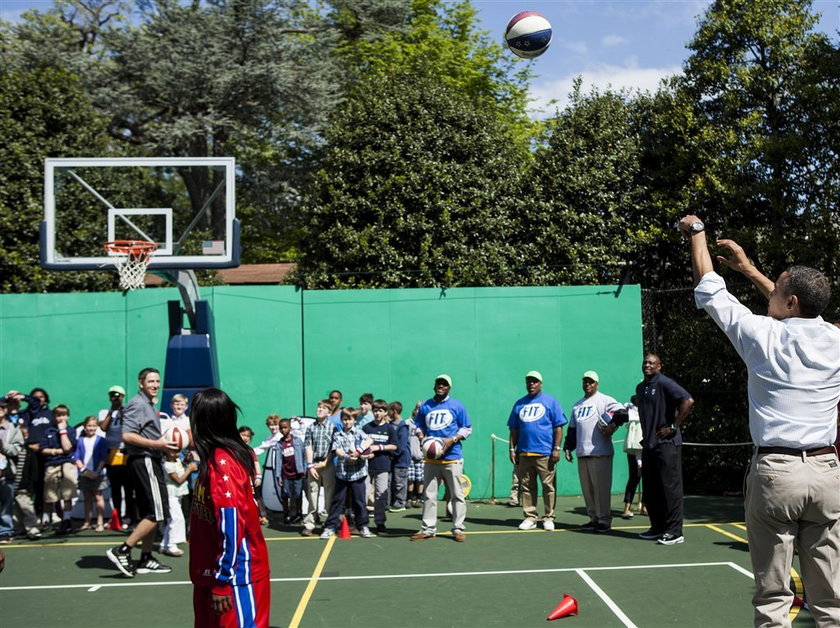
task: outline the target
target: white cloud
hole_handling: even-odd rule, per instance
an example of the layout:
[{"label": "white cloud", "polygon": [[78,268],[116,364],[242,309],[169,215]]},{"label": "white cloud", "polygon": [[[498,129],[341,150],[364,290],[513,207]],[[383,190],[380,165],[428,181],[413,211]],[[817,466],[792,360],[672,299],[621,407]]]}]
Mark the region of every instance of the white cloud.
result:
[{"label": "white cloud", "polygon": [[629,43],[629,40],[619,35],[606,35],[601,40],[601,44],[606,47],[612,47],[621,45]]},{"label": "white cloud", "polygon": [[646,91],[655,92],[662,79],[682,72],[681,66],[641,68],[631,59],[623,66],[599,64],[586,70],[559,78],[535,81],[528,92],[532,100],[530,110],[535,117],[541,118],[553,115],[556,109],[563,109],[569,102],[569,94],[572,90],[573,82],[579,75],[582,79],[582,91],[587,94],[593,86],[603,91],[608,88],[614,91],[625,89],[632,91]]},{"label": "white cloud", "polygon": [[566,41],[564,40],[561,45],[562,48],[570,51],[575,54],[579,56],[584,57],[588,56],[589,50],[586,42],[580,41]]}]

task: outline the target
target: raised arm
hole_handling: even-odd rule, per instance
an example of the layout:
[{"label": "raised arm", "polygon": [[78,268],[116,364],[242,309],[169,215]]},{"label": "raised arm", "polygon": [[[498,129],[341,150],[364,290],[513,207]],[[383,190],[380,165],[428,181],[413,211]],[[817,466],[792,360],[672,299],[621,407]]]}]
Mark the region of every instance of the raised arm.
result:
[{"label": "raised arm", "polygon": [[746,277],[757,287],[764,297],[769,299],[770,294],[774,288],[774,282],[760,272],[753,264],[746,254],[743,248],[734,241],[729,239],[719,239],[716,244],[726,249],[729,253],[729,256],[717,255],[717,260],[725,264],[730,268],[742,274]]},{"label": "raised arm", "polygon": [[687,215],[680,220],[679,227],[680,231],[685,238],[689,240],[693,280],[695,286],[698,284],[704,275],[714,270],[713,263],[708,248],[706,236],[702,221],[696,215]]}]

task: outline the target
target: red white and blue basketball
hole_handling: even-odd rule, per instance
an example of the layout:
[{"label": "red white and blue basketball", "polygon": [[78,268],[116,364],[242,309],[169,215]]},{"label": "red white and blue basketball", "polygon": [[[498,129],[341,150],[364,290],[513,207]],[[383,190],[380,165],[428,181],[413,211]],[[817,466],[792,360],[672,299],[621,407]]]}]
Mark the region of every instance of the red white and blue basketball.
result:
[{"label": "red white and blue basketball", "polygon": [[186,432],[186,431],[179,427],[175,426],[167,430],[163,435],[166,441],[173,444],[181,449],[189,445],[189,437]]},{"label": "red white and blue basketball", "polygon": [[505,41],[512,52],[520,57],[530,59],[539,56],[546,51],[550,44],[552,36],[552,29],[550,23],[544,15],[534,11],[522,11],[513,16],[508,23],[505,33]]},{"label": "red white and blue basketball", "polygon": [[428,437],[423,440],[421,446],[425,459],[440,459],[444,452],[444,440],[438,437]]}]

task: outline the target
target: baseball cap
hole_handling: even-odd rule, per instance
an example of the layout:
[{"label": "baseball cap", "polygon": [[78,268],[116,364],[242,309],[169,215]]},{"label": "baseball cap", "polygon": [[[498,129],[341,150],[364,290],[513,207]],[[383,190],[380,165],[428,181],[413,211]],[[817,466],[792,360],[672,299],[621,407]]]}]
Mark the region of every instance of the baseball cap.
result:
[{"label": "baseball cap", "polygon": [[450,376],[446,374],[438,374],[440,375],[436,376],[435,381],[439,380],[443,380],[447,382],[447,383],[451,388],[452,384],[452,380]]},{"label": "baseball cap", "polygon": [[118,385],[115,385],[108,389],[109,394],[112,393],[118,393],[121,395],[125,396],[125,389]]},{"label": "baseball cap", "polygon": [[592,370],[591,370],[584,372],[582,378],[586,379],[590,379],[594,381],[595,382],[599,382],[599,376],[597,372]]},{"label": "baseball cap", "polygon": [[533,378],[541,382],[543,382],[543,378],[540,372],[535,370],[531,370],[525,375],[526,379],[529,378]]}]

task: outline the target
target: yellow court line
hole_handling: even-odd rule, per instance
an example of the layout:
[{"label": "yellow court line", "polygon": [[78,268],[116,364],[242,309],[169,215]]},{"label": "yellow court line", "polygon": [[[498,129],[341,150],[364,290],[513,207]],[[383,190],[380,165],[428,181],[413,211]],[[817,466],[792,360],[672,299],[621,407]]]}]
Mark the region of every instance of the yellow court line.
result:
[{"label": "yellow court line", "polygon": [[[801,599],[804,592],[801,579],[795,568],[791,567],[791,578],[793,582],[794,595]],[[747,539],[742,538],[726,531],[712,524],[704,524],[710,529],[736,540],[746,543],[748,543]],[[789,618],[792,622],[800,612],[800,606],[793,605],[789,611]],[[740,523],[733,523],[734,526],[744,530],[746,529],[745,525]]]},{"label": "yellow court line", "polygon": [[[791,577],[793,581],[794,595],[802,599],[804,595],[804,590],[800,576],[792,566],[791,569]],[[789,611],[789,617],[792,623],[802,608],[794,604]]]},{"label": "yellow court line", "polygon": [[738,536],[720,528],[713,524],[703,524],[708,528],[733,539],[740,542],[747,543],[747,539]]},{"label": "yellow court line", "polygon": [[337,536],[333,536],[328,539],[326,547],[325,547],[305,590],[301,598],[288,628],[297,628],[299,625],[309,601],[335,542]]}]

